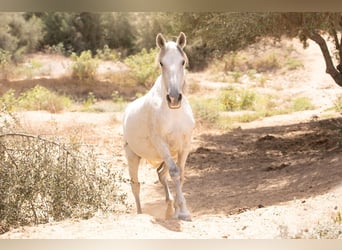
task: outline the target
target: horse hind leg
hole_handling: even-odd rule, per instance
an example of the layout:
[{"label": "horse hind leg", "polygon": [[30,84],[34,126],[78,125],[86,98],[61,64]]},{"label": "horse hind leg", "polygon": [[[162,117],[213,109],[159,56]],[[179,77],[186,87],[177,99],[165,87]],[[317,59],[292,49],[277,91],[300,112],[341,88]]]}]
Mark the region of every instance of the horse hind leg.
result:
[{"label": "horse hind leg", "polygon": [[126,157],[128,162],[131,185],[132,192],[134,196],[136,204],[138,214],[141,214],[142,212],[140,200],[140,184],[138,178],[138,170],[140,161],[140,157],[137,155],[126,145],[125,148]]},{"label": "horse hind leg", "polygon": [[157,171],[159,179],[165,190],[167,207],[165,216],[167,219],[172,218],[174,213],[173,204],[173,198],[168,185],[167,180],[168,167],[166,166],[165,162],[162,162],[160,166],[157,169]]}]

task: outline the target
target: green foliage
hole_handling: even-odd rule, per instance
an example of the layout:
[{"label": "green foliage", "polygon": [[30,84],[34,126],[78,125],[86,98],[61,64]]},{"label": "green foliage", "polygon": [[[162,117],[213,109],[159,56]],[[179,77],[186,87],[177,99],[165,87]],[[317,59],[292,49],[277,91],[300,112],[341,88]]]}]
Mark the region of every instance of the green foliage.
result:
[{"label": "green foliage", "polygon": [[306,97],[299,97],[295,99],[294,99],[292,103],[292,108],[294,111],[298,111],[311,110],[315,108],[315,107],[312,103],[310,99]]},{"label": "green foliage", "polygon": [[218,99],[206,98],[190,98],[189,100],[195,117],[197,121],[204,124],[205,125],[213,125],[217,123],[219,119],[220,115],[220,111],[222,111],[221,104],[216,100]]},{"label": "green foliage", "polygon": [[97,49],[96,52],[96,58],[103,60],[107,60],[114,61],[118,60],[120,58],[116,50],[110,49],[108,45],[104,45],[103,49]]},{"label": "green foliage", "polygon": [[81,146],[77,143],[68,143],[62,142],[57,138],[49,139],[22,133],[11,132],[0,134],[0,222],[3,227],[26,225],[44,223],[70,218],[88,218],[94,215],[98,210],[116,212],[126,207],[126,195],[119,191],[118,183],[122,181],[122,175],[113,168],[111,162],[99,158],[90,147]]},{"label": "green foliage", "polygon": [[87,97],[83,102],[83,111],[89,111],[91,106],[95,104],[96,102],[97,101],[95,96],[93,92],[89,92]]},{"label": "green foliage", "polygon": [[285,65],[288,70],[295,70],[299,68],[303,67],[303,63],[302,62],[295,58],[289,58],[285,61]]},{"label": "green foliage", "polygon": [[41,19],[33,15],[26,20],[23,13],[0,13],[0,20],[1,24],[0,31],[0,48],[11,53],[12,57],[11,59],[18,60],[23,53],[31,52],[35,51],[38,47],[43,35]]},{"label": "green foliage", "polygon": [[0,108],[9,111],[13,111],[15,108],[17,104],[17,100],[15,96],[15,91],[12,89],[11,89],[6,92],[0,97]]},{"label": "green foliage", "polygon": [[125,64],[129,66],[134,76],[139,84],[143,84],[147,87],[153,86],[152,85],[158,76],[160,74],[158,69],[156,68],[156,64],[155,62],[158,51],[157,49],[150,49],[148,52],[146,49],[142,49],[138,54],[132,55],[128,57],[124,60]]},{"label": "green foliage", "polygon": [[134,36],[135,30],[131,20],[131,13],[99,13],[83,12],[79,13],[59,12],[42,13],[42,22],[43,20],[45,34],[43,44],[51,46],[62,43],[66,51],[76,52],[78,54],[85,50],[89,50],[95,53],[97,49],[101,49],[107,44],[109,48],[116,49],[122,49],[125,53],[130,52],[134,49]]},{"label": "green foliage", "polygon": [[44,87],[37,85],[37,86],[23,93],[18,97],[17,102],[18,108],[29,110],[44,110],[48,111],[52,113],[56,113],[60,112],[65,108],[69,107],[71,104],[71,99],[66,96],[60,96],[50,91]]},{"label": "green foliage", "polygon": [[71,58],[73,60],[72,69],[72,75],[75,79],[82,80],[91,80],[95,79],[97,69],[99,64],[98,60],[93,58],[90,50],[86,50],[88,51],[83,51],[80,56],[77,56],[76,53],[72,53]]},{"label": "green foliage", "polygon": [[10,52],[2,49],[0,47],[0,79],[7,79],[10,73],[11,69],[11,65],[12,57]]},{"label": "green foliage", "polygon": [[225,110],[230,111],[245,110],[249,110],[253,109],[256,97],[255,93],[250,90],[244,89],[230,88],[223,91],[222,91],[220,99],[225,109]]},{"label": "green foliage", "polygon": [[342,111],[342,94],[340,94],[340,96],[339,94],[334,102],[334,108],[338,111]]}]

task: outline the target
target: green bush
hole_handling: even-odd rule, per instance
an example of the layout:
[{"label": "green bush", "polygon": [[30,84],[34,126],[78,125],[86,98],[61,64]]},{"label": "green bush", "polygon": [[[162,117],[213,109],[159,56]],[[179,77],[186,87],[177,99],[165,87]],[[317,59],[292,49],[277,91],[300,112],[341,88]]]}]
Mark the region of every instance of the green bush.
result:
[{"label": "green bush", "polygon": [[103,49],[97,49],[96,52],[96,58],[103,60],[107,60],[114,61],[118,60],[120,57],[116,50],[110,49],[108,45],[104,45]]},{"label": "green bush", "polygon": [[157,49],[150,49],[148,52],[146,49],[142,49],[138,54],[132,55],[128,57],[124,60],[125,64],[129,66],[132,72],[138,83],[138,84],[142,84],[148,87],[152,86],[154,82],[160,73],[158,69],[156,68],[156,64],[155,62],[158,51]]},{"label": "green bush", "polygon": [[7,111],[13,111],[15,108],[17,104],[17,100],[15,96],[15,91],[12,89],[11,89],[6,92],[0,97],[0,110],[3,109]]},{"label": "green bush", "polygon": [[285,65],[288,70],[295,70],[299,68],[303,67],[303,63],[299,60],[295,58],[289,58],[285,61]]},{"label": "green bush", "polygon": [[11,68],[11,57],[12,57],[10,52],[2,49],[0,47],[0,79],[7,79],[10,74]]},{"label": "green bush", "polygon": [[306,97],[301,97],[294,99],[292,103],[292,108],[294,111],[298,111],[311,110],[315,108],[315,107],[312,103],[310,99]]},{"label": "green bush", "polygon": [[226,111],[248,110],[254,109],[253,108],[255,103],[256,97],[255,93],[249,90],[243,89],[230,88],[225,90],[221,93],[221,101]]},{"label": "green bush", "polygon": [[196,98],[190,98],[189,100],[195,117],[198,122],[209,125],[212,125],[217,123],[220,116],[220,111],[222,111],[222,109],[216,99],[208,98],[203,99],[203,98],[198,99]]},{"label": "green bush", "polygon": [[72,102],[70,98],[66,96],[60,96],[50,91],[44,87],[37,85],[37,86],[21,94],[18,98],[18,107],[27,110],[45,110],[53,113],[57,113],[70,106]]},{"label": "green bush", "polygon": [[342,94],[340,94],[340,96],[339,94],[334,102],[334,108],[338,111],[342,111]]},{"label": "green bush", "polygon": [[95,78],[97,69],[99,64],[98,60],[93,58],[90,50],[86,50],[88,51],[84,51],[78,56],[74,53],[72,53],[71,58],[73,60],[72,69],[72,74],[73,78],[80,80],[94,80]]}]

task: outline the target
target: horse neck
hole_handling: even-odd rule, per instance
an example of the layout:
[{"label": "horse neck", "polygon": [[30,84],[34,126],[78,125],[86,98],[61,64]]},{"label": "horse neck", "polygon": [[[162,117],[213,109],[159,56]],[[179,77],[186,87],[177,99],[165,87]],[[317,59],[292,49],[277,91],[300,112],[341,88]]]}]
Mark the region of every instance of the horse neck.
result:
[{"label": "horse neck", "polygon": [[162,75],[159,75],[159,76],[155,82],[151,90],[152,91],[156,94],[161,97],[163,104],[167,105],[166,97],[167,93],[167,91],[163,82],[163,80]]}]

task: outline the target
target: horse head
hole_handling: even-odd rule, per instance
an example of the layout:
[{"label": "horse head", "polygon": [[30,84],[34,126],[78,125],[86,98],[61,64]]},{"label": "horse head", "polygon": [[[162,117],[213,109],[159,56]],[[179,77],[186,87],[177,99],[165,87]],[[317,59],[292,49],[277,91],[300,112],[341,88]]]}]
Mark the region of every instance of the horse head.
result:
[{"label": "horse head", "polygon": [[185,67],[188,61],[187,57],[183,50],[186,44],[186,36],[182,31],[177,38],[176,42],[170,41],[166,41],[162,34],[159,33],[156,38],[156,43],[160,50],[158,57],[158,60],[162,70],[162,80],[165,87],[166,93],[165,97],[167,101],[169,108],[173,109],[177,109],[181,107],[182,95],[183,90],[185,82]]}]

